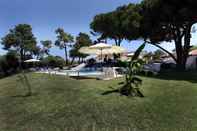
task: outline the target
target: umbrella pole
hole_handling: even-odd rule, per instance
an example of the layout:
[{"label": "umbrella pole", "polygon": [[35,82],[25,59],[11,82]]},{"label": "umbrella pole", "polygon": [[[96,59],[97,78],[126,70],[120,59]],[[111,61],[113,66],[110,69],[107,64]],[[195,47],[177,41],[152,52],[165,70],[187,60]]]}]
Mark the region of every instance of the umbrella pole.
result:
[{"label": "umbrella pole", "polygon": [[101,51],[101,62],[103,62],[102,59],[102,48]]},{"label": "umbrella pole", "polygon": [[102,48],[101,51],[101,67],[103,70],[102,66],[103,62],[102,57]]}]

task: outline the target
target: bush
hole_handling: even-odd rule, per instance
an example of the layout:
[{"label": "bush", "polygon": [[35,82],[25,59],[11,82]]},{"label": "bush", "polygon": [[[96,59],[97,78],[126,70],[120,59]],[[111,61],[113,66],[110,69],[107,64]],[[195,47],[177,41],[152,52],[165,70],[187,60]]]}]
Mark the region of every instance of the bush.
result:
[{"label": "bush", "polygon": [[126,61],[118,61],[116,65],[118,67],[126,67],[124,68],[128,67],[129,63]]},{"label": "bush", "polygon": [[19,60],[18,60],[16,52],[12,51],[9,52],[5,55],[4,56],[0,56],[0,77],[2,77],[10,75],[16,73],[19,66]]},{"label": "bush", "polygon": [[44,66],[48,66],[53,68],[57,67],[62,68],[64,67],[65,63],[64,59],[58,56],[49,56],[45,58],[42,60],[43,67]]}]

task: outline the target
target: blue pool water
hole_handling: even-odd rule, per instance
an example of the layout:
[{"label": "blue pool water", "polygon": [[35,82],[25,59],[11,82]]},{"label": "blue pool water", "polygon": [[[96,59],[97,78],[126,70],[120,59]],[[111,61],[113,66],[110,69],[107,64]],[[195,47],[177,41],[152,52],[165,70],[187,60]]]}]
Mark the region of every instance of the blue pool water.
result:
[{"label": "blue pool water", "polygon": [[99,76],[103,74],[103,72],[97,71],[91,71],[83,70],[78,72],[76,71],[66,70],[62,71],[67,74],[69,76]]}]

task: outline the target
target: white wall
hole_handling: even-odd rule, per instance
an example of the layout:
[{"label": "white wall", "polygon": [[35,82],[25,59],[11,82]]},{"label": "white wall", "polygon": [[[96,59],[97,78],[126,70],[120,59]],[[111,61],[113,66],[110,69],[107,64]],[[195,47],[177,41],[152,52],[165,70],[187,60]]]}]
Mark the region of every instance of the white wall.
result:
[{"label": "white wall", "polygon": [[196,69],[197,69],[196,60],[197,56],[189,56],[187,60],[186,69],[193,69],[191,70]]}]

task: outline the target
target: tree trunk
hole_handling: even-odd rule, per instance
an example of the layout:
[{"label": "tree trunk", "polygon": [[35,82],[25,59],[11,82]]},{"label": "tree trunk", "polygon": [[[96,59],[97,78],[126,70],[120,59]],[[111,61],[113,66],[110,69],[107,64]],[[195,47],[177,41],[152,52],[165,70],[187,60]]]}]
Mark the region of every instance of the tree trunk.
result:
[{"label": "tree trunk", "polygon": [[122,41],[122,39],[118,39],[118,46],[120,46]]},{"label": "tree trunk", "polygon": [[114,39],[116,46],[118,46],[118,42],[117,39]]},{"label": "tree trunk", "polygon": [[184,59],[188,59],[184,57],[186,57],[183,52],[184,48],[183,50],[182,41],[182,37],[179,35],[178,35],[176,40],[175,41],[176,52],[177,58],[177,70],[180,71],[184,71],[186,67],[186,60]]},{"label": "tree trunk", "polygon": [[182,71],[186,70],[187,59],[189,54],[190,46],[191,32],[192,24],[188,24],[187,29],[186,27],[185,32],[183,36],[184,36],[184,47],[182,44],[182,37],[179,36],[177,40],[178,41],[175,41],[176,48],[177,58],[177,67],[178,71]]},{"label": "tree trunk", "polygon": [[65,46],[64,50],[65,48],[65,54],[66,66],[68,63],[68,57],[67,50],[67,46]]},{"label": "tree trunk", "polygon": [[73,57],[71,62],[71,66],[72,65],[75,59],[75,57]]},{"label": "tree trunk", "polygon": [[83,60],[81,62],[83,63],[84,62],[84,58],[82,57],[81,59]]},{"label": "tree trunk", "polygon": [[117,38],[114,39],[116,46],[121,46],[122,39],[121,38],[115,39]]},{"label": "tree trunk", "polygon": [[78,63],[80,64],[81,58],[79,57]]},{"label": "tree trunk", "polygon": [[23,61],[24,61],[24,50],[22,48],[20,51],[20,60]]},{"label": "tree trunk", "polygon": [[190,48],[191,48],[190,44],[191,40],[191,33],[192,25],[193,24],[189,23],[185,32],[184,41],[183,55],[184,57],[183,56],[183,61],[186,67],[187,61],[187,59],[189,55]]},{"label": "tree trunk", "polygon": [[23,63],[25,59],[24,51],[25,50],[21,48],[20,51],[20,55],[19,66],[19,70],[22,70],[23,68]]}]

